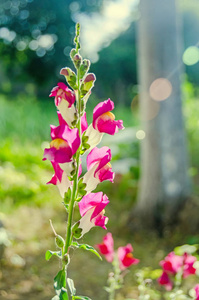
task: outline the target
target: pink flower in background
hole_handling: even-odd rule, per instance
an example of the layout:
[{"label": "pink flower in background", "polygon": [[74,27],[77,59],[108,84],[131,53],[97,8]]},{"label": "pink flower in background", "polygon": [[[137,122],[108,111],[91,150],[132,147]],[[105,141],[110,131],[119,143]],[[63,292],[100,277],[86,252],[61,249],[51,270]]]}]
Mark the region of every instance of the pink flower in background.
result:
[{"label": "pink flower in background", "polygon": [[106,230],[106,226],[108,219],[108,217],[104,216],[104,209],[109,202],[108,197],[101,192],[97,192],[99,193],[90,193],[82,198],[82,200],[78,203],[81,217],[80,222],[79,228],[83,229],[82,230],[82,235],[89,231],[92,227],[97,226],[99,226]]},{"label": "pink flower in background", "polygon": [[112,111],[114,108],[114,102],[109,99],[105,101],[100,103],[94,108],[93,113],[93,128],[98,131],[102,133],[107,133],[111,135],[113,135],[118,132],[118,129],[124,129],[123,125],[123,121],[121,120],[116,121],[115,118],[114,114],[109,111]]},{"label": "pink flower in background", "polygon": [[75,101],[75,96],[74,92],[67,87],[64,83],[60,82],[59,82],[57,86],[53,88],[49,96],[50,97],[55,97],[55,105],[58,107],[60,104],[62,100],[67,101],[68,103],[68,107],[70,108]]},{"label": "pink flower in background", "polygon": [[165,288],[168,292],[169,291],[172,289],[173,285],[172,281],[170,279],[168,274],[164,271],[163,271],[162,275],[157,279],[159,280],[157,280],[159,284],[165,286]]},{"label": "pink flower in background", "polygon": [[184,253],[183,258],[183,278],[185,278],[196,273],[196,268],[193,267],[193,265],[197,259],[196,257],[186,253]]},{"label": "pink flower in background", "polygon": [[72,157],[76,152],[80,145],[80,141],[78,129],[71,129],[66,125],[62,124],[58,126],[51,125],[51,135],[52,141],[50,144],[50,148],[45,148],[44,153],[43,160],[47,159],[53,162],[60,163],[62,163],[71,162],[72,158]]},{"label": "pink flower in background", "polygon": [[72,185],[71,181],[69,181],[67,174],[61,169],[58,163],[52,162],[51,162],[54,169],[55,173],[52,178],[47,184],[51,184],[50,183],[57,186],[60,192],[61,197],[64,197],[65,192],[67,192],[69,187],[73,186]]},{"label": "pink flower in background", "polygon": [[195,300],[199,300],[199,284],[196,284],[195,288],[194,286],[195,294],[196,294],[195,297],[196,297]]},{"label": "pink flower in background", "polygon": [[109,180],[109,181],[113,182],[114,176],[114,172],[112,172],[112,168],[110,163],[109,163],[111,159],[111,151],[108,147],[104,146],[105,147],[99,148],[96,147],[88,154],[87,159],[87,168],[88,172],[84,175],[83,182],[87,184],[85,189],[88,193],[89,192],[95,189],[98,184],[99,183],[105,180]]},{"label": "pink flower in background", "polygon": [[108,233],[104,236],[103,240],[104,241],[100,244],[95,245],[98,247],[101,254],[105,256],[105,257],[108,262],[112,262],[114,258],[114,249],[113,247],[114,243],[113,238],[111,233]]},{"label": "pink flower in background", "polygon": [[133,248],[131,244],[128,244],[124,247],[120,247],[118,248],[118,252],[119,266],[121,270],[123,270],[129,267],[134,264],[138,264],[139,263],[139,259],[134,258],[132,253],[131,253],[133,250]]},{"label": "pink flower in background", "polygon": [[164,271],[174,275],[179,271],[180,271],[183,265],[183,257],[175,254],[173,251],[166,256],[164,260],[160,261],[160,265],[161,265]]}]

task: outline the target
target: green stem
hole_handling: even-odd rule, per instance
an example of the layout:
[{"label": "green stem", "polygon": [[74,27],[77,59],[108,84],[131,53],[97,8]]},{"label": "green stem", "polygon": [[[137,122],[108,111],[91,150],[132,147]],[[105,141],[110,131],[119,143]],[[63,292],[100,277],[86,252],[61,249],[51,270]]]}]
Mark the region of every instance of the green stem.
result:
[{"label": "green stem", "polygon": [[[72,195],[71,200],[69,206],[68,218],[67,225],[66,241],[65,243],[64,254],[67,253],[68,253],[70,244],[71,242],[71,233],[72,221],[74,205],[76,198],[77,194],[78,182],[78,176],[80,161],[80,157],[81,143],[80,141],[80,146],[77,152],[76,157],[76,172],[74,178]],[[81,120],[80,116],[81,110],[80,88],[80,76],[79,69],[77,69],[77,80],[78,86],[77,97],[77,101],[78,119],[78,123],[77,127],[79,131],[79,136],[81,141]]]},{"label": "green stem", "polygon": [[118,290],[118,286],[120,279],[120,272],[121,272],[119,267],[117,255],[115,253],[114,262],[113,260],[114,275],[111,280],[110,285],[109,300],[114,300],[115,298],[115,292],[117,288]]}]

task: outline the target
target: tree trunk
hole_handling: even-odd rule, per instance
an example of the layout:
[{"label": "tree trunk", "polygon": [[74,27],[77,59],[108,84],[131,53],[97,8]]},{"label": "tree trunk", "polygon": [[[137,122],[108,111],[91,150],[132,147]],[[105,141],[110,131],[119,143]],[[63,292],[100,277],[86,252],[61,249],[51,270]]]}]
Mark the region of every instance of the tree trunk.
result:
[{"label": "tree trunk", "polygon": [[[138,216],[147,226],[159,226],[160,231],[163,226],[174,221],[176,216],[182,205],[188,197],[190,193],[190,182],[187,172],[188,166],[185,136],[182,112],[181,93],[180,89],[181,83],[180,78],[182,75],[182,64],[180,46],[181,29],[177,16],[175,2],[174,0],[141,0],[140,4],[141,16],[139,23],[138,44],[138,56],[140,95],[140,107],[143,131],[144,129],[146,136],[141,143],[141,176],[137,207],[135,209],[133,214]],[[163,81],[153,81],[159,78],[164,78]]]}]

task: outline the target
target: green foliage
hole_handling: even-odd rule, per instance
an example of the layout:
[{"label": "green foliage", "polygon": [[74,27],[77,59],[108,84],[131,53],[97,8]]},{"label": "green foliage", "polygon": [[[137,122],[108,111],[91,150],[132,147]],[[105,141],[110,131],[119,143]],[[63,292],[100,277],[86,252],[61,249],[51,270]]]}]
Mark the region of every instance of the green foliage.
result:
[{"label": "green foliage", "polygon": [[65,269],[61,269],[63,270],[60,270],[57,274],[54,279],[54,287],[57,294],[60,298],[61,299],[65,300],[65,299],[67,300],[68,299],[67,294],[67,290],[65,290],[66,286],[66,274]]},{"label": "green foliage", "polygon": [[102,259],[102,258],[98,252],[97,253],[96,249],[89,245],[85,244],[80,244],[77,242],[73,242],[71,245],[71,246],[81,249],[89,251],[93,253],[100,258],[101,261]]},{"label": "green foliage", "polygon": [[45,256],[45,258],[47,261],[50,260],[51,257],[54,256],[55,256],[61,259],[62,257],[61,251],[55,251],[47,250]]}]

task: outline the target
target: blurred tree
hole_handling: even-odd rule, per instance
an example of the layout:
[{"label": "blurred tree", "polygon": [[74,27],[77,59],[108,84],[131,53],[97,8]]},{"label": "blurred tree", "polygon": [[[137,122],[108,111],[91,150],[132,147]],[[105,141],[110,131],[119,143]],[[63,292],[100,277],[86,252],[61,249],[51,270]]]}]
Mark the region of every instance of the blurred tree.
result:
[{"label": "blurred tree", "polygon": [[139,23],[139,49],[138,53],[139,67],[140,99],[140,106],[143,128],[145,135],[141,145],[141,179],[137,206],[132,214],[145,226],[154,226],[161,233],[163,228],[167,225],[176,222],[176,218],[180,209],[187,199],[190,194],[190,183],[187,171],[188,167],[186,145],[183,121],[181,103],[180,79],[182,74],[182,64],[180,59],[181,33],[181,28],[176,9],[175,1],[171,0],[166,1],[162,0],[140,0],[141,17]]},{"label": "blurred tree", "polygon": [[37,89],[41,94],[46,95],[45,85],[48,90],[52,83],[55,72],[58,76],[60,68],[67,64],[68,57],[72,46],[75,28],[75,22],[72,15],[79,10],[95,11],[99,6],[101,1],[88,1],[59,0],[59,3],[55,0],[6,0],[0,2],[0,53],[1,61],[0,65],[1,69],[0,75],[1,79],[0,88],[2,92],[17,92],[25,89],[24,84],[33,83]]}]

